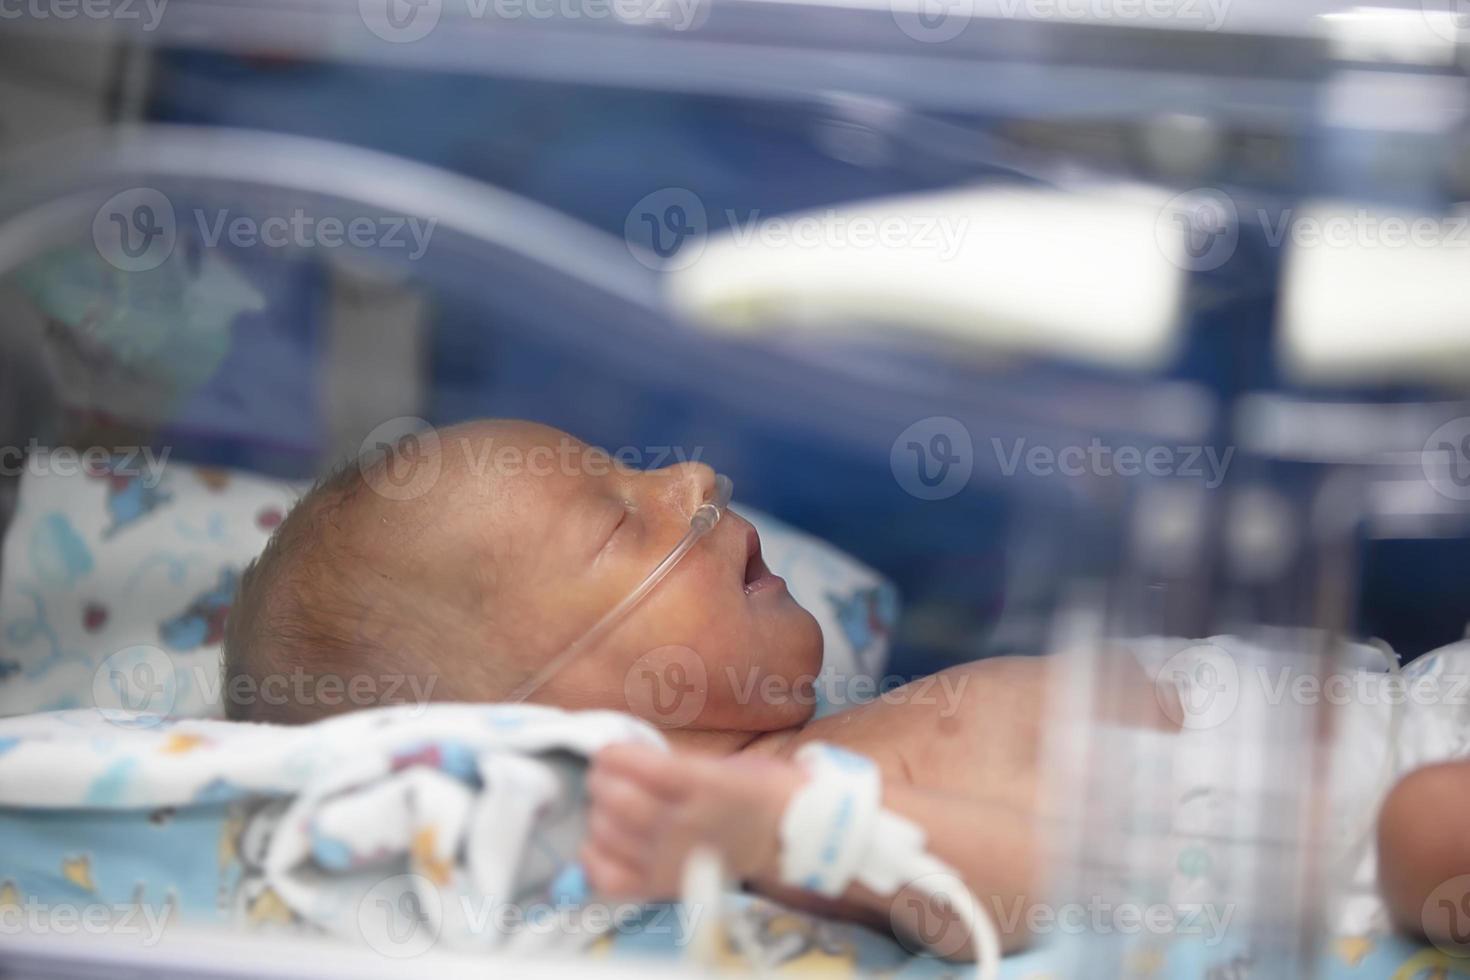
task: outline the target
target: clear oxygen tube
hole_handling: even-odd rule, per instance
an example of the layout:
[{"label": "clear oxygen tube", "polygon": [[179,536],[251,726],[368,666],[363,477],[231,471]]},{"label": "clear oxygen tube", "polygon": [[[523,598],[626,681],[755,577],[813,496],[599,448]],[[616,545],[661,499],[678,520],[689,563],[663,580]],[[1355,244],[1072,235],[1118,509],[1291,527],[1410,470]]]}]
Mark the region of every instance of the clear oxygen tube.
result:
[{"label": "clear oxygen tube", "polygon": [[523,702],[557,673],[583,654],[594,648],[612,632],[623,620],[669,573],[694,546],[717,525],[728,506],[733,492],[733,483],[728,476],[716,475],[711,499],[699,504],[691,518],[688,530],[674,548],[633,591],[603,616],[584,634],[551,659],[535,674],[512,691],[509,697],[510,702]]}]

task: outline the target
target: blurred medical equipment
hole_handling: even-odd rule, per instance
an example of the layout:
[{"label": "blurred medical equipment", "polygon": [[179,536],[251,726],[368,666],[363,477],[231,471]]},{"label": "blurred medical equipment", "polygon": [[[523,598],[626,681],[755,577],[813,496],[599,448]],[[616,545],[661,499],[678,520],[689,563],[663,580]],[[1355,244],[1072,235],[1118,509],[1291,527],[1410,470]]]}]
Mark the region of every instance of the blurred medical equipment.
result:
[{"label": "blurred medical equipment", "polygon": [[1284,364],[1295,376],[1317,383],[1447,382],[1463,384],[1470,374],[1470,330],[1466,329],[1465,312],[1470,306],[1470,277],[1466,276],[1466,249],[1470,247],[1470,215],[1461,207],[1448,214],[1392,210],[1371,215],[1375,228],[1364,229],[1365,210],[1361,202],[1306,202],[1296,220],[1339,238],[1320,246],[1291,249],[1285,276],[1279,351]]},{"label": "blurred medical equipment", "polygon": [[[1209,495],[1196,488],[1150,486],[1137,502],[1126,560],[1117,577],[1079,599],[1059,632],[1058,648],[1085,651],[1061,685],[1052,718],[1054,793],[1072,801],[1079,824],[1060,837],[1061,894],[1100,896],[1110,908],[1187,910],[1187,932],[1216,947],[1202,961],[1216,969],[1249,968],[1252,976],[1307,976],[1316,972],[1324,935],[1388,929],[1377,896],[1373,834],[1375,815],[1397,772],[1398,739],[1407,706],[1339,692],[1366,689],[1356,678],[1400,669],[1392,648],[1351,643],[1362,634],[1356,616],[1362,569],[1373,545],[1394,541],[1444,541],[1461,554],[1470,538],[1470,493],[1465,493],[1470,401],[1377,399],[1367,386],[1348,399],[1331,391],[1253,392],[1238,399],[1228,421],[1238,457],[1225,492]],[[1445,273],[1464,261],[1461,243],[1443,240],[1401,249],[1381,242],[1292,245],[1287,254],[1281,345],[1285,367],[1312,381],[1351,379],[1365,386],[1464,378],[1463,332],[1444,327],[1463,315],[1460,278]],[[1073,960],[1100,975],[1167,958],[1177,937],[1142,932],[1080,940]],[[1142,664],[1179,736],[1165,737],[1127,712],[1138,690],[1135,663]],[[1310,208],[1294,220],[1321,221],[1323,210]],[[1339,217],[1372,212],[1365,206],[1329,212]],[[1436,228],[1454,227],[1454,215],[1434,218]]]},{"label": "blurred medical equipment", "polygon": [[[670,301],[693,322],[733,332],[769,330],[790,322],[847,332],[858,322],[933,334],[983,351],[1063,357],[1115,368],[1154,370],[1166,365],[1178,351],[1186,264],[1187,225],[1160,218],[1172,208],[1167,195],[1138,188],[1091,192],[987,188],[878,200],[826,214],[791,215],[789,222],[874,229],[870,248],[839,240],[744,241],[737,229],[705,244],[698,263],[676,266],[668,282]],[[881,229],[918,224],[921,248],[910,239],[884,240]]]}]

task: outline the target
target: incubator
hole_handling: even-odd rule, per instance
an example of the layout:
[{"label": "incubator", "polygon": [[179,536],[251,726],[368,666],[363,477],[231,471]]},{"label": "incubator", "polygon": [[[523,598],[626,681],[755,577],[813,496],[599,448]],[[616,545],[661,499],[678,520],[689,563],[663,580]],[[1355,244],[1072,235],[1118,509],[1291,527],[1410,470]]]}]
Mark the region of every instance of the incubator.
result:
[{"label": "incubator", "polygon": [[[950,909],[968,910],[982,974],[1116,977],[1372,977],[1437,952],[1395,937],[1374,901],[1371,806],[1394,779],[1401,713],[1374,715],[1382,742],[1359,742],[1361,706],[1324,695],[1463,637],[1470,510],[1470,353],[1454,202],[1470,193],[1464,25],[1448,4],[1183,4],[1164,22],[1134,22],[1119,5],[967,4],[935,15],[923,5],[730,0],[506,15],[502,5],[348,3],[248,4],[171,0],[160,17],[17,18],[0,42],[0,447],[149,450],[187,468],[187,480],[154,487],[98,462],[71,484],[29,486],[20,471],[0,470],[0,532],[18,506],[26,520],[1,571],[0,706],[16,717],[117,695],[115,677],[162,677],[169,706],[194,705],[242,564],[199,557],[270,532],[303,482],[366,445],[385,420],[540,419],[650,467],[696,458],[726,473],[651,574],[511,696],[518,702],[607,638],[741,499],[848,552],[800,551],[829,634],[864,680],[906,680],[989,656],[1052,654],[1066,664],[1049,693],[1040,794],[1048,874],[1033,903],[1014,910],[939,888]],[[804,958],[853,970],[946,970],[924,950],[876,947],[750,909],[714,918],[682,970],[765,969]],[[948,874],[873,796],[872,773],[813,752],[811,792],[793,812],[791,877],[803,879],[799,827],[836,821],[846,792],[898,869],[874,882]],[[219,850],[244,881],[264,867],[269,835],[226,780],[200,794],[247,810]],[[130,526],[165,514],[169,543],[108,565]],[[1016,916],[1038,934],[1037,948],[995,963],[994,920]],[[694,861],[685,887],[690,907],[721,904],[719,867]],[[267,923],[285,911],[221,873],[219,888]],[[95,639],[146,607],[145,645]],[[90,658],[63,693],[38,664]],[[44,974],[49,947],[29,936],[13,947]],[[535,878],[548,895],[575,894],[575,876]],[[96,841],[116,835],[103,817],[77,810]],[[510,768],[500,774],[538,790],[560,782]],[[416,837],[420,869],[453,865]],[[855,843],[843,859],[849,881],[869,852]],[[1389,218],[1406,243],[1384,247]]]}]

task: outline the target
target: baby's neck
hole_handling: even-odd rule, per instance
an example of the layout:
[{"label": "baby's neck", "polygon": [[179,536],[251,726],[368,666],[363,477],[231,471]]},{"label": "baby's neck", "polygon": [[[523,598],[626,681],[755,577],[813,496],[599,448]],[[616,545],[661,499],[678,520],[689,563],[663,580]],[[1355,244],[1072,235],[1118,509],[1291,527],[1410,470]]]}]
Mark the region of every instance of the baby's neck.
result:
[{"label": "baby's neck", "polygon": [[772,743],[779,743],[801,729],[794,728],[775,732],[752,732],[679,729],[663,732],[669,743],[675,749],[713,755],[731,755]]}]

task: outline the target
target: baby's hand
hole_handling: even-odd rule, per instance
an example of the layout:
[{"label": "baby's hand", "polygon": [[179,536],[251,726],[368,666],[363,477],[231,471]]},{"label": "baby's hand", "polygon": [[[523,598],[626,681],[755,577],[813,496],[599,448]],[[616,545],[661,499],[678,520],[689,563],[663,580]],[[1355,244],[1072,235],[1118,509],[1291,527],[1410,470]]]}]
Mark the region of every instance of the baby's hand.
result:
[{"label": "baby's hand", "polygon": [[580,856],[592,886],[609,897],[659,900],[677,898],[684,860],[697,845],[709,846],[723,858],[726,873],[738,879],[775,876],[778,870],[780,820],[790,798],[806,777],[793,763],[770,758],[737,756],[723,758],[691,754],[672,754],[641,746],[615,744],[596,754],[587,782],[591,802],[588,835]]}]

